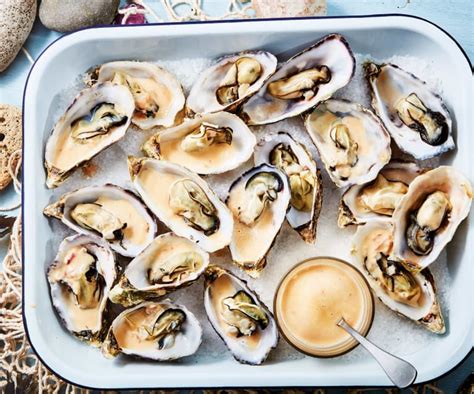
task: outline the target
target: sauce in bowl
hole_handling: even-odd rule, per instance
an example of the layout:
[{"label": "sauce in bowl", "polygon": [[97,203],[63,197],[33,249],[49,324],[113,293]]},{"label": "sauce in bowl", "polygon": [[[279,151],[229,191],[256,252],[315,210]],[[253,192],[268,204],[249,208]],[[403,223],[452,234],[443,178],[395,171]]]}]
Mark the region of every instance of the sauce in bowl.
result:
[{"label": "sauce in bowl", "polygon": [[374,310],[372,294],[364,278],[357,269],[342,260],[326,257],[319,257],[307,260],[297,265],[284,277],[277,290],[274,302],[274,311],[278,325],[283,336],[294,346],[301,351],[312,356],[323,357],[333,357],[347,352],[356,346],[357,342],[344,330],[336,325],[342,316],[346,322],[365,336],[369,330],[372,323]]}]

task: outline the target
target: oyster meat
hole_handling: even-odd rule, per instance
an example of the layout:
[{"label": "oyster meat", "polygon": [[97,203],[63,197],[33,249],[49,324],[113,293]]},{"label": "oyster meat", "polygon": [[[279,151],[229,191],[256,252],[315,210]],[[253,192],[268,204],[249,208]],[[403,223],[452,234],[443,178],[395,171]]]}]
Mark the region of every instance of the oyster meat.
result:
[{"label": "oyster meat", "polygon": [[435,261],[446,245],[451,241],[457,228],[469,213],[473,194],[472,187],[468,179],[452,167],[448,166],[441,166],[417,177],[410,185],[407,192],[393,213],[394,233],[394,242],[393,255],[395,259],[402,261],[413,271],[419,271]]},{"label": "oyster meat", "polygon": [[263,363],[272,349],[276,347],[278,340],[278,331],[273,317],[266,306],[260,301],[255,293],[249,289],[245,282],[228,271],[212,264],[205,272],[205,281],[204,304],[209,321],[217,333],[225,343],[236,360],[242,363],[255,365]]},{"label": "oyster meat", "polygon": [[275,166],[285,172],[288,177],[291,191],[290,207],[286,215],[287,220],[292,227],[297,230],[301,237],[308,243],[314,243],[316,236],[316,232],[317,222],[322,203],[322,182],[319,169],[317,169],[316,164],[311,155],[303,145],[295,140],[287,133],[281,132],[273,136],[267,137],[257,145],[254,157],[257,165],[265,163]]},{"label": "oyster meat", "polygon": [[375,219],[391,218],[394,210],[398,205],[402,197],[407,193],[409,184],[419,175],[424,172],[416,163],[408,162],[392,161],[380,171],[375,180],[365,184],[351,186],[342,196],[339,206],[338,224],[340,228],[353,224],[363,224],[370,220]]},{"label": "oyster meat", "polygon": [[109,297],[112,302],[121,304],[126,307],[134,305],[143,301],[157,299],[175,290],[189,285],[196,281],[206,268],[209,263],[209,255],[194,243],[186,238],[180,237],[170,232],[161,235],[156,238],[136,257],[128,264],[119,281],[112,289]]},{"label": "oyster meat", "polygon": [[159,361],[173,360],[194,354],[200,346],[202,339],[202,329],[196,317],[184,306],[175,304],[168,300],[157,302],[145,302],[125,310],[114,319],[102,347],[102,352],[106,358],[116,357],[120,354]]},{"label": "oyster meat", "polygon": [[106,185],[85,187],[65,194],[57,201],[47,206],[43,212],[46,216],[59,219],[66,225],[77,232],[102,237],[111,247],[115,251],[123,256],[134,257],[140,253],[154,238],[157,232],[157,225],[154,219],[142,202],[134,193],[111,184]]},{"label": "oyster meat", "polygon": [[349,45],[341,35],[332,34],[324,37],[315,44],[292,57],[285,63],[268,79],[259,92],[247,101],[243,106],[241,112],[244,119],[251,125],[267,124],[298,115],[316,105],[320,102],[329,98],[339,89],[345,86],[352,78],[355,68],[355,60]]},{"label": "oyster meat", "polygon": [[427,159],[441,154],[455,147],[452,135],[452,122],[451,115],[440,97],[429,89],[426,83],[410,73],[393,64],[384,64],[366,63],[365,69],[371,92],[372,100],[372,106],[387,128],[399,148],[419,160]]},{"label": "oyster meat", "polygon": [[439,303],[437,299],[434,280],[428,268],[416,273],[410,272],[403,263],[390,258],[393,246],[393,227],[390,221],[375,219],[366,224],[358,227],[353,239],[352,250],[356,261],[376,296],[388,307],[398,313],[420,324],[434,333],[441,334],[445,333],[445,326]]},{"label": "oyster meat", "polygon": [[147,205],[158,218],[177,235],[187,238],[196,243],[207,252],[214,252],[228,245],[231,241],[233,225],[232,215],[224,204],[202,178],[182,166],[166,161],[147,158],[139,158],[129,157],[129,169],[132,183]]},{"label": "oyster meat", "polygon": [[258,91],[264,83],[275,71],[277,64],[277,59],[271,53],[262,51],[249,51],[233,55],[226,56],[220,59],[212,66],[200,74],[190,91],[187,101],[187,110],[192,114],[201,114],[234,109],[240,104]]},{"label": "oyster meat", "polygon": [[47,174],[46,183],[48,188],[56,187],[69,177],[74,169],[88,161],[107,147],[121,139],[125,134],[130,124],[134,108],[133,96],[127,88],[106,81],[84,90],[77,96],[61,118],[56,123],[46,144],[45,153],[45,166]]},{"label": "oyster meat", "polygon": [[273,243],[281,227],[288,209],[291,195],[288,179],[285,173],[273,166],[263,164],[249,170],[239,177],[230,187],[226,203],[234,218],[232,240],[229,247],[231,252],[233,261],[252,277],[257,277],[265,266],[266,262],[265,258]]},{"label": "oyster meat", "polygon": [[60,244],[58,252],[53,262],[48,269],[47,274],[52,303],[66,329],[75,336],[95,346],[99,345],[104,334],[105,319],[104,315],[108,296],[116,277],[116,271],[114,254],[106,243],[99,238],[85,235],[75,235],[64,239]]},{"label": "oyster meat", "polygon": [[160,126],[171,127],[179,120],[179,115],[184,108],[185,100],[184,94],[181,86],[173,74],[151,63],[131,61],[117,61],[104,64],[98,69],[98,82],[112,81],[113,83],[127,87],[133,95],[135,106],[132,122],[142,129],[149,129],[153,127]]},{"label": "oyster meat", "polygon": [[248,160],[252,155],[257,139],[247,126],[238,116],[225,112],[208,114],[191,119],[176,127],[162,131],[152,137],[144,144],[143,149],[148,156],[179,164],[199,174],[219,174],[236,168]]},{"label": "oyster meat", "polygon": [[375,179],[379,171],[391,159],[390,136],[379,120],[372,112],[358,104],[343,100],[330,99],[320,104],[306,117],[305,124],[307,131],[318,149],[320,157],[332,181],[339,187],[349,186],[355,184],[363,184]]}]

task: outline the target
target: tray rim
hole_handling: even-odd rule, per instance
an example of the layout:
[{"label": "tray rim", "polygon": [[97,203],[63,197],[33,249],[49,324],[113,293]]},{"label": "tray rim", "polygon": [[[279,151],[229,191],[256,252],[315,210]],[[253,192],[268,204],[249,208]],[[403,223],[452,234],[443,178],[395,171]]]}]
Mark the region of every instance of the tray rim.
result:
[{"label": "tray rim", "polygon": [[[85,32],[103,29],[112,29],[155,28],[160,26],[220,24],[259,23],[282,21],[315,20],[336,20],[381,19],[385,18],[399,20],[413,19],[430,29],[440,32],[455,45],[466,61],[472,75],[474,75],[474,67],[465,50],[451,34],[437,24],[423,17],[399,13],[391,13],[387,14],[376,14],[354,15],[297,17],[249,19],[242,19],[199,21],[168,22],[118,26],[112,25],[100,25],[76,30],[65,34],[57,38],[46,47],[35,60],[28,73],[23,92],[22,109],[23,131],[22,140],[22,154],[24,158],[25,143],[25,99],[30,79],[40,59],[57,45],[59,41],[64,41]],[[31,339],[31,335],[28,329],[27,316],[25,309],[25,271],[23,267],[22,284],[22,321],[25,333],[31,348],[38,358],[46,368],[66,382],[82,388],[93,390],[135,390],[152,389],[154,386],[136,387],[110,386],[99,387],[83,384],[64,377],[48,365],[45,360],[36,349]],[[435,376],[421,381],[417,380],[414,384],[426,383],[448,374],[469,357],[474,347],[474,332],[469,343],[459,343],[454,355],[457,359]],[[266,386],[258,386],[232,385],[230,386],[212,386],[192,387],[196,389],[212,388],[216,389],[249,388],[255,387],[262,388]],[[24,218],[25,204],[25,189],[22,189],[21,200],[21,214]],[[191,388],[191,386],[172,386],[164,385],[163,387],[170,390],[175,389]],[[388,381],[386,385],[357,385],[354,387],[391,387]],[[284,388],[297,387],[302,388],[315,386],[294,385],[288,386],[273,386],[267,386]],[[22,241],[22,256],[25,256],[25,237]],[[351,385],[329,385],[317,387],[346,387]],[[23,235],[25,233],[25,222],[23,219],[21,225]],[[24,181],[26,171],[22,171],[22,185]],[[471,327],[474,320],[471,315]],[[463,341],[468,342],[468,335]],[[402,27],[408,30],[407,26]]]}]

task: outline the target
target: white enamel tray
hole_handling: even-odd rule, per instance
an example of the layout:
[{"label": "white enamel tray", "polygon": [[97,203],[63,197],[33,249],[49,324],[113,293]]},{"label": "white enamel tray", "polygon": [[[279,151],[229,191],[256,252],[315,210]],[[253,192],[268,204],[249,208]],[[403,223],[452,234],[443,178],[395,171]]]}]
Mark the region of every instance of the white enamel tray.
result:
[{"label": "white enamel tray", "polygon": [[[417,18],[393,15],[389,16],[297,19],[254,21],[231,21],[211,23],[173,24],[88,29],[62,37],[48,48],[37,61],[30,74],[24,96],[24,177],[23,190],[24,322],[32,347],[44,363],[64,379],[79,385],[96,388],[203,387],[365,385],[390,385],[389,381],[371,358],[352,362],[345,360],[304,358],[299,360],[269,363],[256,367],[237,364],[227,353],[217,360],[193,363],[184,361],[160,364],[145,362],[110,362],[95,349],[83,345],[63,330],[54,314],[49,297],[45,272],[47,251],[50,246],[50,229],[42,211],[50,195],[44,184],[45,176],[42,164],[44,135],[52,130],[51,113],[58,92],[91,66],[116,59],[163,60],[199,57],[217,57],[223,54],[258,48],[265,49],[277,54],[293,52],[329,33],[338,32],[347,38],[354,52],[368,53],[377,58],[386,58],[395,55],[415,55],[433,63],[444,88],[444,96],[455,118],[457,153],[443,157],[443,163],[453,164],[473,181],[473,108],[472,71],[468,60],[456,42],[446,33],[431,23]],[[448,331],[446,335],[434,338],[430,346],[406,357],[419,370],[418,382],[430,380],[448,371],[460,362],[470,350],[473,342],[474,298],[473,276],[474,236],[473,213],[462,225],[448,248],[449,273],[452,278],[452,288],[449,302]]]}]

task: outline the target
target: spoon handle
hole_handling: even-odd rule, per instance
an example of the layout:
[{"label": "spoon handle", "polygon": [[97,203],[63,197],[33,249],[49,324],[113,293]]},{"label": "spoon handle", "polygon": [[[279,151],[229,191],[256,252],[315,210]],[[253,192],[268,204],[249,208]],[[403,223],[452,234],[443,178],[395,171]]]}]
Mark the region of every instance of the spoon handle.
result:
[{"label": "spoon handle", "polygon": [[413,365],[383,350],[368,340],[353,328],[342,318],[337,324],[337,325],[346,331],[355,339],[372,355],[382,368],[393,384],[399,388],[404,388],[410,386],[415,380],[417,375],[417,371]]}]

